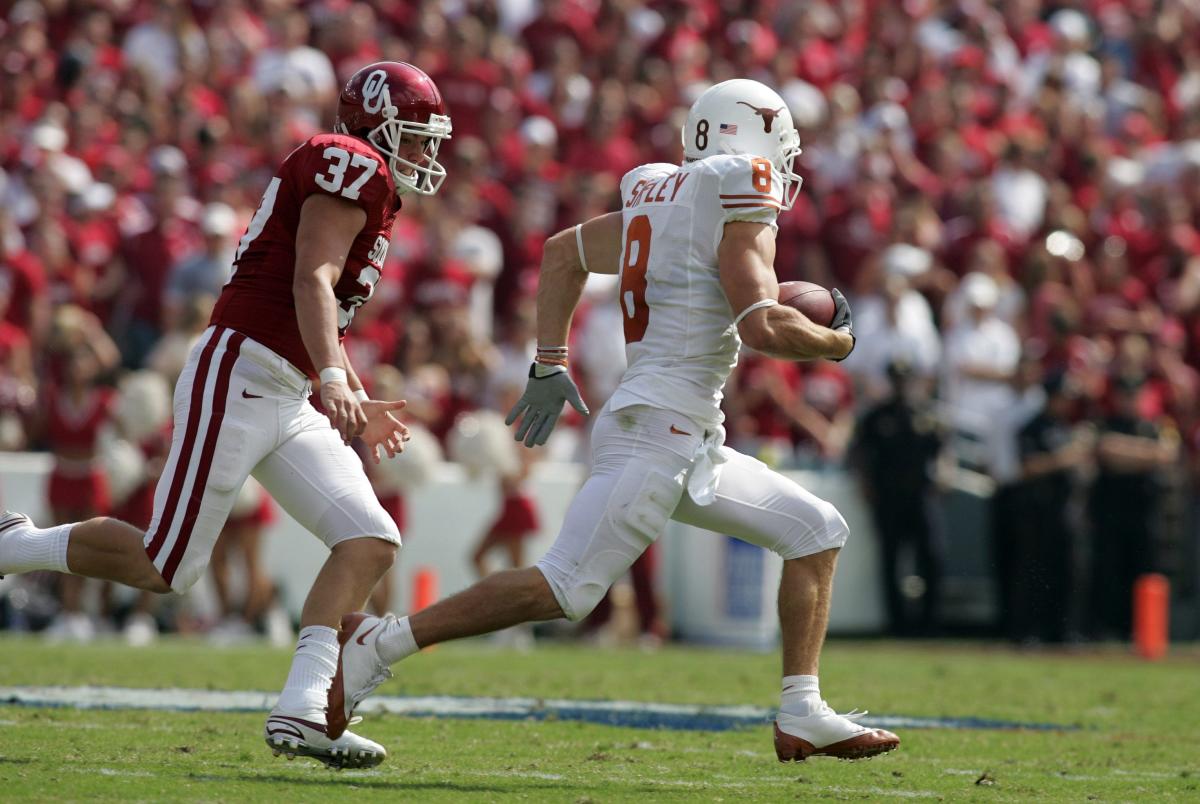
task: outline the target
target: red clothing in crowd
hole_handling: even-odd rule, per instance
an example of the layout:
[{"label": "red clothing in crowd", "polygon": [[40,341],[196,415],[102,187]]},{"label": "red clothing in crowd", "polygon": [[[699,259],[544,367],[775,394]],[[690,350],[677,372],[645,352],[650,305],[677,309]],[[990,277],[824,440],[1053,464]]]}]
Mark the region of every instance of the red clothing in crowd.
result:
[{"label": "red clothing in crowd", "polygon": [[4,255],[0,255],[0,295],[7,289],[8,303],[5,320],[28,333],[31,328],[34,303],[46,294],[46,282],[43,265],[40,260],[29,251],[20,250]]},{"label": "red clothing in crowd", "polygon": [[[78,408],[61,390],[51,386],[46,395],[46,435],[49,446],[56,454],[68,452],[68,457],[58,457],[48,479],[47,499],[52,510],[59,512],[79,512],[103,515],[109,512],[110,500],[107,478],[95,458],[100,431],[110,421],[115,397],[111,389],[92,389]],[[73,457],[87,454],[92,458]]]}]

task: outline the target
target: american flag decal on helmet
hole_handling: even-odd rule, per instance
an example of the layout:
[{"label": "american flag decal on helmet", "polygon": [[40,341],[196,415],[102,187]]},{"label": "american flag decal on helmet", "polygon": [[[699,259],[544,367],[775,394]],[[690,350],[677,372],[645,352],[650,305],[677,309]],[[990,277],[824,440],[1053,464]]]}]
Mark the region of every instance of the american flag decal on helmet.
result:
[{"label": "american flag decal on helmet", "polygon": [[719,133],[733,135],[737,134],[738,130],[737,124],[720,123],[719,128]]}]

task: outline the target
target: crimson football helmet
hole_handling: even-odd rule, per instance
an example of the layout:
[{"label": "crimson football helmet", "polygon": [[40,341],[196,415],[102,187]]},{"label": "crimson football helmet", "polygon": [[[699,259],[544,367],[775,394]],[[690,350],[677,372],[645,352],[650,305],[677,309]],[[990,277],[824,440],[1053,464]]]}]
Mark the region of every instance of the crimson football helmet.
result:
[{"label": "crimson football helmet", "polygon": [[[451,137],[451,122],[436,84],[421,70],[404,62],[378,62],[362,68],[350,78],[341,92],[335,126],[338,133],[356,136],[366,140],[386,157],[399,194],[414,192],[425,195],[435,194],[446,177],[445,168],[435,160],[441,141]],[[398,152],[401,139],[405,134],[415,135],[424,141],[424,159],[418,164],[401,157]]]}]

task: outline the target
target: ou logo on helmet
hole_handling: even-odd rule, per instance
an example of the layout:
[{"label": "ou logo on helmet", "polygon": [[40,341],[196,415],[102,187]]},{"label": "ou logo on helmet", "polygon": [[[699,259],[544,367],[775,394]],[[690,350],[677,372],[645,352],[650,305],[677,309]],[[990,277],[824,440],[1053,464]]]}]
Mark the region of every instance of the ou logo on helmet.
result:
[{"label": "ou logo on helmet", "polygon": [[368,113],[375,114],[386,108],[394,112],[387,83],[387,73],[383,70],[376,70],[369,74],[363,85],[363,107]]}]

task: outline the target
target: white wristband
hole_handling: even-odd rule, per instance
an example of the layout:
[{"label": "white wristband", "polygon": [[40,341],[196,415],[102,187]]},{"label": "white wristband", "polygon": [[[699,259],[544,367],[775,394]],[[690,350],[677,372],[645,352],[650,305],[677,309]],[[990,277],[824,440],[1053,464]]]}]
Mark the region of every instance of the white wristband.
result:
[{"label": "white wristband", "polygon": [[584,247],[582,237],[582,224],[577,224],[575,227],[575,235],[578,253],[582,270],[585,272],[589,272],[587,265]]},{"label": "white wristband", "polygon": [[354,396],[358,402],[362,403],[370,400],[370,398],[366,391],[362,389],[356,389],[354,392]]},{"label": "white wristband", "polygon": [[329,366],[320,370],[319,375],[319,379],[322,385],[339,382],[344,384],[348,384],[348,376],[346,370],[340,367]]}]

